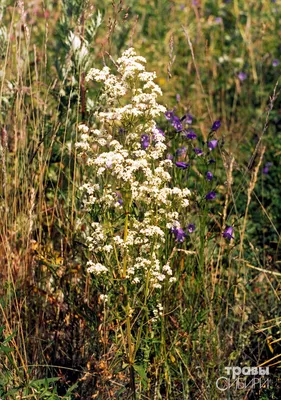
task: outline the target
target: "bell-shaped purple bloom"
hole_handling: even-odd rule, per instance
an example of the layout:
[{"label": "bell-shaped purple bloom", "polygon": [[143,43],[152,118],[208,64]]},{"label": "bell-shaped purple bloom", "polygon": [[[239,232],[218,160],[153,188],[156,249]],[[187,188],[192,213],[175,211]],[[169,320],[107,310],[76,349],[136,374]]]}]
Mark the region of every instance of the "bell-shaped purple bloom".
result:
[{"label": "bell-shaped purple bloom", "polygon": [[176,116],[174,116],[173,120],[171,122],[173,126],[178,132],[182,130],[182,124],[180,119]]},{"label": "bell-shaped purple bloom", "polygon": [[190,130],[185,133],[185,137],[189,139],[194,140],[198,137],[197,136],[194,131]]},{"label": "bell-shaped purple bloom", "polygon": [[193,120],[193,118],[191,114],[187,114],[185,120],[185,122],[189,125],[191,125]]},{"label": "bell-shaped purple bloom", "polygon": [[207,143],[207,145],[208,147],[210,151],[211,151],[217,147],[218,141],[219,140],[214,139],[210,141]]},{"label": "bell-shaped purple bloom", "polygon": [[239,72],[238,75],[239,80],[242,82],[247,79],[247,74],[244,72]]},{"label": "bell-shaped purple bloom", "polygon": [[195,230],[195,224],[192,224],[192,223],[188,225],[187,228],[187,229],[189,233],[193,233]]},{"label": "bell-shaped purple bloom", "polygon": [[263,168],[263,174],[267,175],[269,172],[270,167],[274,164],[271,162],[267,162]]},{"label": "bell-shaped purple bloom", "polygon": [[218,130],[220,128],[221,124],[220,120],[216,120],[213,124],[211,130],[214,131]]},{"label": "bell-shaped purple bloom", "polygon": [[274,59],[272,62],[272,66],[275,67],[277,67],[280,63],[281,62],[277,59]]},{"label": "bell-shaped purple bloom", "polygon": [[179,168],[183,169],[187,169],[189,166],[189,164],[184,162],[178,161],[174,163],[176,164],[175,165]]},{"label": "bell-shaped purple bloom", "polygon": [[233,235],[233,231],[234,231],[232,226],[227,226],[223,233],[223,237],[226,239],[230,240],[234,238]]},{"label": "bell-shaped purple bloom", "polygon": [[145,134],[144,133],[141,137],[141,145],[144,150],[146,150],[149,146],[150,142],[150,138],[149,135]]},{"label": "bell-shaped purple bloom", "polygon": [[214,200],[216,197],[216,192],[212,191],[210,191],[205,197],[206,200]]},{"label": "bell-shaped purple bloom", "polygon": [[172,230],[171,230],[175,237],[175,239],[177,242],[181,242],[182,243],[185,239],[187,235],[183,229],[181,228],[173,227]]},{"label": "bell-shaped purple bloom", "polygon": [[199,156],[203,155],[203,151],[202,150],[198,148],[194,148],[193,151],[194,149],[195,154]]},{"label": "bell-shaped purple bloom", "polygon": [[209,170],[206,174],[206,178],[209,182],[210,181],[213,179],[213,173],[210,171]]},{"label": "bell-shaped purple bloom", "polygon": [[120,192],[116,192],[117,200],[118,198],[117,202],[121,205],[123,204],[122,196]]},{"label": "bell-shaped purple bloom", "polygon": [[169,121],[173,121],[174,117],[174,112],[170,110],[171,111],[166,111],[165,114],[166,119]]},{"label": "bell-shaped purple bloom", "polygon": [[173,160],[173,154],[172,156],[169,152],[166,157],[166,159],[171,160]]},{"label": "bell-shaped purple bloom", "polygon": [[181,147],[176,150],[176,155],[179,156],[180,156],[186,153],[187,148],[185,147]]}]

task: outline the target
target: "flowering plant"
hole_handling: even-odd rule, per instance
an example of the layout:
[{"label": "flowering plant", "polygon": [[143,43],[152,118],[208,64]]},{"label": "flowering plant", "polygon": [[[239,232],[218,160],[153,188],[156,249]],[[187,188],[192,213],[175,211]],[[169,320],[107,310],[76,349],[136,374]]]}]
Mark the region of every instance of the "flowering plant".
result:
[{"label": "flowering plant", "polygon": [[[197,226],[191,222],[191,191],[186,187],[188,181],[182,177],[188,173],[194,160],[201,162],[202,177],[205,182],[201,195],[202,211],[199,215],[200,240],[198,257],[199,273],[203,273],[204,255],[208,210],[208,204],[216,202],[217,195],[214,189],[214,175],[209,169],[213,160],[208,159],[218,145],[218,140],[211,138],[220,126],[220,121],[214,121],[204,151],[193,144],[198,136],[189,128],[184,128],[193,122],[190,114],[181,119],[158,103],[157,99],[162,93],[155,81],[156,75],[145,70],[145,59],[136,55],[134,49],[128,49],[114,64],[115,74],[106,66],[101,70],[91,69],[86,79],[102,85],[95,118],[94,126],[90,128],[84,124],[80,125],[81,139],[76,145],[85,168],[84,183],[81,188],[84,209],[92,218],[85,231],[85,239],[90,253],[87,268],[100,292],[100,301],[116,322],[117,337],[121,337],[126,363],[132,371],[137,371],[141,352],[145,371],[149,371],[149,355],[156,337],[160,344],[160,355],[165,347],[163,332],[166,317],[170,312],[165,297],[177,280],[178,270],[184,263],[184,258],[174,263],[177,250],[190,254],[196,253],[185,248]],[[175,131],[174,144],[179,136],[188,142],[185,146],[179,147],[172,156],[171,141],[157,125],[155,119],[165,114],[166,118]],[[233,228],[229,226],[221,236],[227,240],[233,239]],[[114,297],[111,293],[119,293],[119,303],[112,304]],[[187,151],[192,149],[191,164],[187,158]]]},{"label": "flowering plant", "polygon": [[[119,312],[126,321],[126,330],[127,340],[123,340],[128,364],[133,365],[142,342],[142,334],[145,325],[156,325],[163,317],[164,310],[162,303],[163,289],[168,290],[175,280],[171,262],[171,232],[179,243],[183,241],[185,234],[181,226],[188,213],[190,189],[174,186],[171,177],[172,161],[165,156],[167,147],[165,135],[156,125],[155,118],[161,116],[166,109],[156,101],[162,91],[154,81],[156,75],[145,70],[145,59],[136,55],[134,49],[128,49],[116,62],[116,75],[106,66],[102,70],[92,69],[86,79],[102,83],[102,92],[98,103],[105,105],[95,113],[95,126],[91,129],[85,125],[80,125],[81,141],[76,144],[86,169],[91,171],[91,176],[87,178],[82,187],[84,208],[92,214],[95,210],[95,219],[87,229],[86,238],[91,257],[88,263],[88,270],[106,291],[101,295],[110,305],[110,291],[114,286],[114,292],[118,289],[122,296]],[[142,321],[137,330],[131,328],[136,324],[136,318]],[[151,333],[145,329],[146,341]]]}]

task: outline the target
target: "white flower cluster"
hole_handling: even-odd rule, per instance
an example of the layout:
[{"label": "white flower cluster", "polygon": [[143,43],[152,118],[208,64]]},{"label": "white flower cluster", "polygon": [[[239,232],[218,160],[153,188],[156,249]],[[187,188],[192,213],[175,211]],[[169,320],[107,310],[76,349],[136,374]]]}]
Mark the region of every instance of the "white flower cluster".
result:
[{"label": "white flower cluster", "polygon": [[[154,83],[155,73],[146,72],[144,64],[146,63],[145,58],[136,55],[134,49],[130,48],[116,61],[117,75],[110,73],[110,69],[106,66],[101,70],[95,68],[90,70],[86,78],[87,81],[92,80],[103,83],[103,94],[99,101],[104,101],[108,108],[108,112],[100,112],[98,116],[100,120],[117,120],[121,121],[128,118],[138,117],[142,118],[145,112],[147,120],[154,118],[165,112],[165,107],[158,104],[156,100],[158,96],[162,94],[161,90],[158,85]],[[128,94],[128,92],[132,92],[130,103],[126,104],[122,107],[114,107],[118,100]]]},{"label": "white flower cluster", "polygon": [[[157,103],[157,98],[162,92],[154,81],[156,74],[145,71],[145,59],[136,55],[133,49],[129,49],[116,61],[117,75],[111,73],[109,68],[105,66],[102,70],[92,69],[87,77],[103,84],[103,93],[99,101],[105,104],[104,111],[95,113],[97,124],[92,130],[85,125],[80,125],[81,141],[76,144],[82,159],[91,172],[91,176],[81,188],[85,195],[84,206],[88,209],[94,206],[99,211],[100,217],[99,222],[93,223],[86,235],[89,250],[100,263],[89,261],[87,271],[105,277],[113,267],[117,269],[125,253],[127,260],[126,277],[130,283],[142,285],[145,279],[149,280],[150,289],[161,289],[163,285],[174,281],[172,268],[163,258],[161,249],[165,247],[172,227],[180,225],[180,212],[186,213],[189,202],[190,190],[172,186],[170,170],[173,163],[165,158],[166,147],[164,134],[156,126],[154,118],[164,112],[165,108]],[[129,215],[127,226],[114,222],[122,220],[125,213]],[[112,275],[117,276],[120,271],[115,270]],[[158,317],[162,311],[158,306]],[[114,216],[110,222],[108,215]],[[141,141],[145,141],[145,147]]]}]

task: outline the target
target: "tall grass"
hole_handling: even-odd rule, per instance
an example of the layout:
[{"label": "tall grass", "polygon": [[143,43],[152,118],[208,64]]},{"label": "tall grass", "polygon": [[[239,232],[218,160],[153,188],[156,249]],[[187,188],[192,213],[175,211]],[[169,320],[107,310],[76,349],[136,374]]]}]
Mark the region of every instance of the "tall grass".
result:
[{"label": "tall grass", "polygon": [[[110,398],[195,399],[238,398],[278,398],[280,391],[278,376],[280,334],[279,329],[280,201],[280,134],[279,65],[273,66],[273,61],[280,58],[279,38],[280,3],[264,0],[260,2],[228,1],[169,2],[161,0],[149,3],[142,1],[98,2],[74,0],[54,2],[50,1],[12,2],[1,0],[0,5],[1,106],[0,145],[0,265],[1,269],[0,302],[0,397],[7,399]],[[223,125],[216,134],[220,144],[215,151],[216,203],[204,208],[200,200],[208,188],[203,176],[204,160],[194,162],[188,180],[182,170],[175,169],[172,178],[175,184],[189,188],[194,196],[185,222],[195,222],[196,230],[183,245],[178,246],[171,234],[162,254],[174,264],[176,283],[162,295],[163,315],[156,330],[145,317],[134,318],[133,323],[122,314],[125,294],[111,288],[109,308],[100,296],[107,286],[88,275],[86,265],[92,256],[83,237],[90,223],[100,216],[100,209],[84,214],[79,188],[87,174],[79,160],[75,144],[79,139],[78,125],[82,122],[92,126],[95,122],[95,112],[102,108],[97,99],[101,88],[84,80],[91,67],[101,68],[104,64],[112,66],[123,50],[133,45],[139,55],[147,58],[147,70],[157,72],[157,82],[163,90],[162,103],[181,117],[188,112],[194,116],[192,127],[199,137],[198,146],[207,141],[210,127],[219,118]],[[216,381],[224,372],[224,367],[232,365],[271,365],[271,387],[250,392],[231,389],[223,394],[216,388]],[[168,136],[171,153],[184,144],[163,117],[156,121]],[[229,242],[221,236],[228,225],[234,226],[234,239]],[[128,336],[122,336],[126,326],[134,341],[142,344],[136,353]],[[116,229],[123,233],[125,221],[121,218]],[[129,362],[134,368],[130,371],[125,349],[131,348]],[[266,162],[271,162],[268,174],[263,174]],[[130,301],[138,303],[137,294],[132,292]],[[136,336],[140,326],[145,338]],[[247,75],[245,80],[239,78],[241,71]]]}]

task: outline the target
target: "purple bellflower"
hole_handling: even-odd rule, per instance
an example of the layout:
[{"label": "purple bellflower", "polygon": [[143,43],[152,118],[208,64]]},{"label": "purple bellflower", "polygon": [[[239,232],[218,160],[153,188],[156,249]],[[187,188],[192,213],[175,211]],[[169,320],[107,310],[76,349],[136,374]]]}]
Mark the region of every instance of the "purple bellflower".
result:
[{"label": "purple bellflower", "polygon": [[206,200],[214,200],[216,197],[216,192],[212,191],[210,191],[205,197]]},{"label": "purple bellflower", "polygon": [[239,72],[238,75],[239,80],[242,82],[247,79],[247,74],[244,72]]},{"label": "purple bellflower", "polygon": [[171,230],[175,237],[175,239],[177,242],[181,242],[182,243],[185,239],[187,235],[183,229],[181,228],[173,227],[172,230]]},{"label": "purple bellflower", "polygon": [[262,169],[263,174],[267,175],[269,172],[270,167],[274,164],[271,162],[266,162],[264,168],[263,166],[263,171]]},{"label": "purple bellflower", "polygon": [[198,137],[197,136],[194,131],[190,130],[188,131],[186,131],[185,136],[185,137],[189,139],[194,140]]},{"label": "purple bellflower", "polygon": [[150,142],[150,138],[149,135],[145,134],[144,133],[141,137],[141,145],[144,150],[146,150],[149,146]]},{"label": "purple bellflower", "polygon": [[181,131],[182,131],[182,124],[180,119],[176,116],[174,116],[173,120],[171,122],[173,126],[178,132]]},{"label": "purple bellflower", "polygon": [[218,141],[219,140],[214,139],[210,141],[207,143],[207,145],[208,147],[210,151],[211,151],[217,147]]},{"label": "purple bellflower", "polygon": [[176,150],[176,154],[177,156],[181,156],[185,154],[187,149],[186,147],[181,147]]},{"label": "purple bellflower", "polygon": [[216,120],[213,124],[211,130],[214,131],[218,130],[220,128],[221,124],[220,120]]},{"label": "purple bellflower", "polygon": [[209,170],[206,174],[206,178],[208,181],[212,181],[213,177],[213,173],[210,171]]},{"label": "purple bellflower", "polygon": [[192,223],[188,225],[187,228],[187,229],[189,233],[193,233],[195,230],[195,224],[192,224]]},{"label": "purple bellflower", "polygon": [[189,164],[184,162],[178,161],[179,162],[175,162],[175,164],[177,167],[185,170],[186,169],[189,167]]},{"label": "purple bellflower", "polygon": [[174,117],[174,112],[172,111],[166,111],[165,114],[166,119],[169,121],[173,121]]},{"label": "purple bellflower", "polygon": [[234,231],[232,226],[227,226],[223,233],[223,237],[226,239],[230,240],[234,238],[233,235],[233,231]]}]

